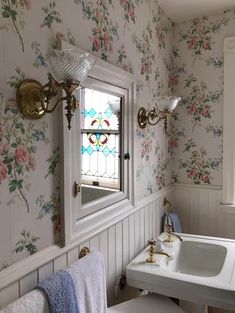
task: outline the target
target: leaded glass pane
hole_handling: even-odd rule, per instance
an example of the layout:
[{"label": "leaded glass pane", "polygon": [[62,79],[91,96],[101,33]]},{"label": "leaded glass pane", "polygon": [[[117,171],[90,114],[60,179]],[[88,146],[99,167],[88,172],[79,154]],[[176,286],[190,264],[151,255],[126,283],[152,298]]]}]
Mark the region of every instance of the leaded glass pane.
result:
[{"label": "leaded glass pane", "polygon": [[82,90],[83,94],[82,100],[83,106],[81,109],[81,125],[83,126],[81,129],[81,152],[82,156],[81,161],[81,166],[82,182],[85,184],[90,184],[104,186],[109,188],[120,189],[120,168],[119,166],[120,160],[119,156],[120,152],[120,144],[119,140],[120,136],[119,131],[119,122],[121,107],[121,98],[107,93],[86,88]]},{"label": "leaded glass pane", "polygon": [[118,119],[120,114],[120,98],[116,96],[112,95],[92,89],[84,88],[82,92],[83,92],[84,100],[86,101],[82,101],[81,114],[81,128],[86,129],[106,129],[119,130],[119,123]]}]

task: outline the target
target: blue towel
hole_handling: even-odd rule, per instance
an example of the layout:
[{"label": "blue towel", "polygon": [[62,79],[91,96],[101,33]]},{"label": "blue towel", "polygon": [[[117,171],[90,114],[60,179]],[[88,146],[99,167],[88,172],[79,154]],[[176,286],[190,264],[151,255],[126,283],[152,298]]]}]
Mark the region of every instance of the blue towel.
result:
[{"label": "blue towel", "polygon": [[79,313],[78,303],[74,284],[73,280],[70,274],[65,270],[61,270],[35,287],[43,291],[46,295],[48,300],[49,308],[49,313]]},{"label": "blue towel", "polygon": [[178,214],[174,212],[170,212],[172,213],[164,213],[164,215],[162,217],[162,232],[166,231],[165,230],[165,225],[167,224],[171,224],[172,226],[172,231],[175,232],[181,233],[182,231],[180,220]]}]

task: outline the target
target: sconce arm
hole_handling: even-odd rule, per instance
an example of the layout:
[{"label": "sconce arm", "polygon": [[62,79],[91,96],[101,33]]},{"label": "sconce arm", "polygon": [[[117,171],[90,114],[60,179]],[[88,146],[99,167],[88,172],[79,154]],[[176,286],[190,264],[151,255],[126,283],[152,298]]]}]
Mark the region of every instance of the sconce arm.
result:
[{"label": "sconce arm", "polygon": [[45,85],[41,87],[40,94],[40,99],[38,99],[41,103],[42,109],[43,109],[45,113],[49,113],[53,112],[58,104],[62,99],[57,100],[55,104],[50,110],[49,108],[49,104],[51,99],[57,96],[57,83],[49,73],[48,75],[48,81]]},{"label": "sconce arm", "polygon": [[51,99],[47,99],[46,102],[48,104],[44,105],[46,104],[42,102],[42,106],[44,110],[46,113],[50,113],[54,111],[59,103],[60,102],[68,99],[66,98],[68,97],[63,97],[59,99],[58,99],[51,109],[47,108],[49,107],[49,100]]},{"label": "sconce arm", "polygon": [[[162,115],[161,114],[155,111],[157,110],[155,108],[151,110],[147,113],[147,120],[150,125],[155,125],[161,121],[161,120],[165,118],[165,115],[160,116]],[[158,118],[156,121],[152,121],[157,118]]]},{"label": "sconce arm", "polygon": [[[168,113],[159,111],[160,110],[156,111],[156,108],[154,108],[148,112],[147,112],[145,108],[141,107],[138,112],[138,117],[137,115],[138,121],[138,123],[141,129],[145,128],[147,124],[154,125],[155,125],[161,121],[162,120],[164,120],[165,121],[164,126],[165,130],[167,130],[167,117]],[[155,120],[156,119],[158,120]]]},{"label": "sconce arm", "polygon": [[41,96],[44,101],[43,97],[44,99],[45,97],[47,101],[48,101],[57,95],[57,83],[54,79],[51,74],[48,74],[48,81],[43,87],[42,85],[41,92]]},{"label": "sconce arm", "polygon": [[153,119],[150,119],[149,115],[148,118],[148,123],[151,125],[156,125],[158,123],[163,119],[164,119],[164,117],[158,116],[158,119],[154,122],[150,121]]}]

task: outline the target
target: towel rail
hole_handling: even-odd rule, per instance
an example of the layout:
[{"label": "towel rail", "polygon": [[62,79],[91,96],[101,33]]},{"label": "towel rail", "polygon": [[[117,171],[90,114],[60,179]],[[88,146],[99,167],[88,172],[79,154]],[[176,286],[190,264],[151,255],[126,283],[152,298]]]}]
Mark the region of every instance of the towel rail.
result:
[{"label": "towel rail", "polygon": [[165,197],[164,196],[163,202],[164,210],[165,208],[165,213],[168,214],[171,212],[172,206],[171,202]]},{"label": "towel rail", "polygon": [[82,247],[82,249],[80,251],[79,255],[79,259],[89,254],[90,253],[90,249],[87,247]]}]

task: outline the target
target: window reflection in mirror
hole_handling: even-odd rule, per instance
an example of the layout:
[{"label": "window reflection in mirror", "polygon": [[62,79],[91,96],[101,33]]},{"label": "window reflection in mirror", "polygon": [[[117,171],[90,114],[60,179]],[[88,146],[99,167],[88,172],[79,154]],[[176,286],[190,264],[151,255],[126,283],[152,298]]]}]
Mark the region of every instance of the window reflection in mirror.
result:
[{"label": "window reflection in mirror", "polygon": [[121,137],[121,97],[103,91],[87,88],[81,88],[81,95],[80,123],[81,135],[81,177],[82,195],[81,199],[82,205],[86,204],[91,201],[99,199],[106,196],[117,192],[121,190],[121,169],[120,163]]}]

